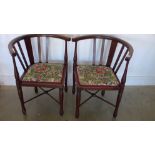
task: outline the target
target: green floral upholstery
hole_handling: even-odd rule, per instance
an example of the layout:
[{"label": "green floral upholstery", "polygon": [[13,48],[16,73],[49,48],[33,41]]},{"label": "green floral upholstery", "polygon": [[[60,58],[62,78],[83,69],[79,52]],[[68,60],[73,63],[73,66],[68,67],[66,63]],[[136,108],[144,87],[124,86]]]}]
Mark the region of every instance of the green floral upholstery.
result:
[{"label": "green floral upholstery", "polygon": [[61,82],[63,69],[63,64],[59,64],[43,63],[37,63],[39,64],[35,64],[30,67],[28,71],[23,78],[23,81],[27,81],[40,82],[54,82],[59,83]]},{"label": "green floral upholstery", "polygon": [[85,65],[79,65],[77,68],[77,70],[79,81],[81,85],[97,85],[112,86],[116,86],[120,83],[119,82],[116,77],[111,68],[103,66],[99,66]]}]

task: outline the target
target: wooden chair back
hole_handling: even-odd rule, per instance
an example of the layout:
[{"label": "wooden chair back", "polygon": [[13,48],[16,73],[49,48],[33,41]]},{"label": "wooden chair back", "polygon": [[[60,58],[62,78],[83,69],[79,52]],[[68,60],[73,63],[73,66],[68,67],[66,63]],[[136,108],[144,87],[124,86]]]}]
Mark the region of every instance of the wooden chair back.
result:
[{"label": "wooden chair back", "polygon": [[[29,66],[33,65],[35,63],[41,63],[43,62],[42,53],[43,45],[42,38],[46,39],[45,40],[45,43],[44,48],[45,46],[45,50],[44,52],[46,56],[46,61],[44,62],[48,63],[49,61],[49,52],[50,39],[53,38],[59,39],[64,41],[65,48],[64,55],[64,60],[63,58],[64,65],[67,65],[68,63],[67,43],[67,41],[70,41],[70,38],[66,36],[53,34],[31,34],[27,35],[24,35],[16,38],[9,43],[9,47],[10,53],[12,56],[15,70],[15,74],[16,78],[19,78],[19,72],[17,68],[17,61],[19,62],[21,66],[25,73],[28,70]],[[34,62],[36,61],[33,48],[33,43],[32,39],[36,39],[37,44],[37,48],[39,60],[38,62]]]},{"label": "wooden chair back", "polygon": [[[117,73],[119,70],[124,60],[129,61],[132,56],[133,52],[133,49],[131,45],[125,41],[115,37],[106,35],[87,35],[78,37],[72,39],[75,44],[74,61],[74,66],[78,65],[78,44],[82,41],[88,40],[92,40],[93,41],[92,56],[92,62],[91,60],[92,65],[104,65],[113,69],[114,73]],[[107,59],[105,64],[103,64],[104,55],[105,49],[105,42],[109,42],[110,43],[110,47],[108,53]],[[99,56],[100,54],[99,61],[100,62],[95,61],[97,60],[97,39],[101,41],[100,51]],[[118,50],[118,46],[120,47],[119,51]],[[118,52],[116,52],[117,50]],[[115,60],[114,58],[115,56]]]}]

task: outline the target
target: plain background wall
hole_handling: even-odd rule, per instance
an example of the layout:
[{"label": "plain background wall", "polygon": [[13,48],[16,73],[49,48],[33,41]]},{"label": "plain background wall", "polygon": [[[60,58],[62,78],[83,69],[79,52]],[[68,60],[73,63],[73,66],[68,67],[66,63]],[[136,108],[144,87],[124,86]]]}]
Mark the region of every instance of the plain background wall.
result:
[{"label": "plain background wall", "polygon": [[[134,35],[128,34],[117,35],[119,34],[113,36],[119,37],[131,43],[134,49],[134,54],[129,66],[127,82],[127,85],[155,85],[155,39],[155,35],[138,35],[132,34]],[[15,84],[14,77],[13,66],[11,57],[9,53],[8,46],[9,41],[19,35],[13,34],[1,34],[0,37],[0,85],[13,85]],[[68,46],[69,62],[69,79],[68,79],[70,86],[72,83],[72,64],[74,48],[74,43],[70,42],[69,42]],[[56,57],[59,57],[58,53]]]}]

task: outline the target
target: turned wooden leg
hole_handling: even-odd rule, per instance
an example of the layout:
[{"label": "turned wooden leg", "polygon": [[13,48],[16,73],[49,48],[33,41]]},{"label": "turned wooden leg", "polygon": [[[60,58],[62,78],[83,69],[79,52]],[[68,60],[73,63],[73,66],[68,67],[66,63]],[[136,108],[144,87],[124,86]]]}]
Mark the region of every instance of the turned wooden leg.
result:
[{"label": "turned wooden leg", "polygon": [[120,89],[118,93],[117,102],[116,100],[116,105],[113,116],[115,119],[117,116],[119,107],[121,100],[124,89],[124,87]]},{"label": "turned wooden leg", "polygon": [[59,112],[61,116],[64,114],[63,107],[63,101],[64,95],[63,88],[59,88],[59,93],[60,107],[60,111]]},{"label": "turned wooden leg", "polygon": [[65,82],[65,92],[69,91],[68,90],[67,81],[68,83],[68,69],[66,69],[66,73]]},{"label": "turned wooden leg", "polygon": [[72,93],[75,94],[75,75],[74,74],[75,74],[73,70],[73,81]]},{"label": "turned wooden leg", "polygon": [[21,104],[22,111],[25,116],[26,114],[26,109],[24,103],[23,93],[22,88],[20,84],[17,84],[17,89],[19,97]]},{"label": "turned wooden leg", "polygon": [[36,87],[34,87],[35,92],[37,95],[38,91],[38,88]]},{"label": "turned wooden leg", "polygon": [[76,108],[75,117],[78,118],[79,118],[79,110],[80,106],[81,94],[81,90],[79,89],[77,89],[76,102]]},{"label": "turned wooden leg", "polygon": [[105,94],[105,90],[102,90],[101,93],[102,96],[106,95]]}]

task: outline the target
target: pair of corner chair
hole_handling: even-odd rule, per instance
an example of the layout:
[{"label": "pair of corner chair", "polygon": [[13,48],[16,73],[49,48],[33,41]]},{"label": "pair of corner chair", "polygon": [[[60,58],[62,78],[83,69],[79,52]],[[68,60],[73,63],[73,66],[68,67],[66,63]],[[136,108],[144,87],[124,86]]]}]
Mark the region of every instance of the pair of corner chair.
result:
[{"label": "pair of corner chair", "polygon": [[[72,91],[74,95],[76,91],[76,104],[75,117],[78,118],[79,116],[79,107],[93,97],[96,97],[111,105],[116,108],[114,109],[113,117],[117,117],[118,110],[124,89],[127,75],[128,65],[133,53],[133,49],[131,45],[125,41],[115,37],[106,35],[86,35],[73,38],[68,37],[63,35],[51,34],[30,34],[17,37],[10,42],[8,47],[13,60],[15,80],[23,114],[26,115],[26,111],[25,104],[26,103],[42,95],[46,94],[50,97],[56,102],[60,105],[60,115],[64,115],[63,105],[64,89],[67,93],[67,86],[68,64],[68,47],[67,49],[68,41],[72,40],[75,44],[75,49],[73,61],[73,84]],[[93,41],[92,54],[92,64],[80,64],[78,60],[78,46],[81,41],[91,40]],[[49,62],[50,48],[49,49],[51,38],[62,40],[65,48],[64,55],[63,62],[56,61],[54,62]],[[97,95],[100,90],[103,97],[106,90],[118,90],[118,94],[116,104],[113,104],[102,97]],[[33,87],[37,95],[38,91],[38,88],[43,91],[43,92],[32,98],[24,102],[22,87],[27,87]],[[59,88],[59,100],[55,99],[49,92],[55,89],[55,88]],[[91,95],[90,97],[81,103],[81,91],[85,91]],[[125,62],[123,75],[119,81],[117,74],[123,63]],[[105,44],[109,44],[109,46],[106,63],[104,60]],[[36,54],[34,52],[34,47],[32,39],[36,39],[38,58],[36,58]],[[97,50],[97,42],[99,39],[101,42],[100,48],[101,49]],[[98,51],[99,60],[97,63],[97,55]],[[43,37],[44,39],[44,46],[44,50],[43,50]],[[44,52],[44,61],[42,54]],[[21,72],[22,67],[22,74]]]}]

